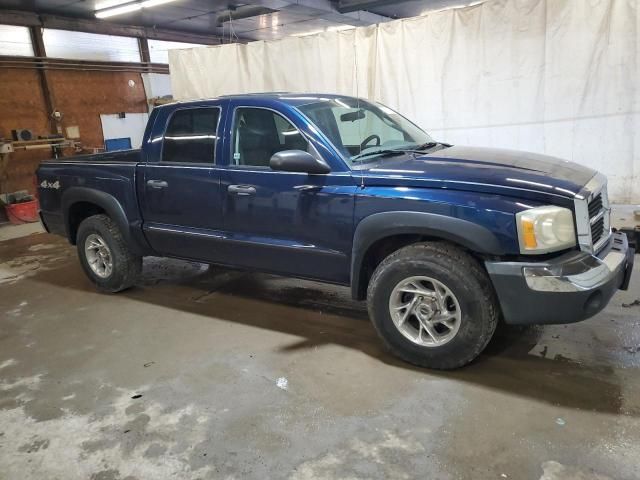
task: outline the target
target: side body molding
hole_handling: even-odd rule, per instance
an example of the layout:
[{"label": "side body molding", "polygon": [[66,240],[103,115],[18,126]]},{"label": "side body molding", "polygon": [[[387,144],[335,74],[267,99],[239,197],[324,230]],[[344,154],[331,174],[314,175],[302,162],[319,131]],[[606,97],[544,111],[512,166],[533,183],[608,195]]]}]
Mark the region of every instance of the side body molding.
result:
[{"label": "side body molding", "polygon": [[354,299],[363,299],[366,291],[366,286],[361,286],[362,263],[369,248],[376,242],[384,238],[404,234],[414,234],[434,237],[453,242],[477,253],[498,255],[504,254],[504,250],[495,234],[488,229],[476,223],[453,217],[431,213],[407,211],[393,211],[373,214],[360,221],[355,230],[351,263],[351,291]]},{"label": "side body molding", "polygon": [[71,220],[68,215],[73,204],[80,202],[86,202],[94,204],[102,208],[117,225],[123,235],[128,246],[135,252],[139,254],[144,254],[149,252],[149,248],[139,228],[140,234],[136,236],[134,226],[129,220],[122,206],[115,197],[105,192],[90,188],[73,186],[67,189],[63,194],[61,204],[65,229],[67,237],[72,244],[75,244],[71,230]]}]

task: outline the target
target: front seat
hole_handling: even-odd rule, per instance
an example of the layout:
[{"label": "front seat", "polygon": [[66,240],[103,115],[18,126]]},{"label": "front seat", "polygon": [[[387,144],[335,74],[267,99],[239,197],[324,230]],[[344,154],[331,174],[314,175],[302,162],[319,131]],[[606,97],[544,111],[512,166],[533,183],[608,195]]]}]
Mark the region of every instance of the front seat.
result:
[{"label": "front seat", "polygon": [[238,134],[238,153],[241,155],[237,162],[242,165],[269,166],[269,162],[272,155],[281,149],[280,143],[276,126],[273,117],[273,113],[267,110],[256,109],[243,112],[239,121]]}]

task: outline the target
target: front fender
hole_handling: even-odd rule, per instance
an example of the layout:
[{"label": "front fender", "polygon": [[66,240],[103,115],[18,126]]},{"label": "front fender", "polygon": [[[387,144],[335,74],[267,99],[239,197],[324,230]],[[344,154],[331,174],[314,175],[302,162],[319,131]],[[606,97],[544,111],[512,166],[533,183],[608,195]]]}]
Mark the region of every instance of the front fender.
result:
[{"label": "front fender", "polygon": [[397,235],[407,234],[422,235],[446,240],[481,254],[501,255],[505,253],[504,249],[496,235],[488,229],[476,223],[458,218],[432,213],[408,211],[392,211],[372,214],[360,221],[355,230],[352,254],[351,269],[351,282],[352,296],[357,299],[364,299],[364,288],[360,285],[362,266],[366,253],[373,244],[380,240]]}]

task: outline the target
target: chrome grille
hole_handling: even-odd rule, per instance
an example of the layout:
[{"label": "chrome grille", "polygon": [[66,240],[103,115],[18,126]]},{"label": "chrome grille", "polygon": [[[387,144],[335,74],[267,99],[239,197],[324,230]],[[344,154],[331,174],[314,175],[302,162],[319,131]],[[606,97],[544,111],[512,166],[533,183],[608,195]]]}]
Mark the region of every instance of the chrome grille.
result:
[{"label": "chrome grille", "polygon": [[606,178],[602,174],[597,174],[581,191],[576,197],[575,201],[576,225],[578,236],[578,241],[581,249],[587,251],[594,253],[598,252],[606,243],[610,236],[610,211],[607,190]]},{"label": "chrome grille", "polygon": [[588,209],[592,244],[597,245],[605,233],[605,213],[602,196],[602,192],[596,194],[588,204]]},{"label": "chrome grille", "polygon": [[602,237],[604,233],[604,220],[602,217],[598,219],[592,224],[591,223],[591,228],[592,242],[594,245],[598,243]]},{"label": "chrome grille", "polygon": [[598,193],[588,204],[589,218],[593,218],[601,211],[603,206],[602,201],[602,194]]}]

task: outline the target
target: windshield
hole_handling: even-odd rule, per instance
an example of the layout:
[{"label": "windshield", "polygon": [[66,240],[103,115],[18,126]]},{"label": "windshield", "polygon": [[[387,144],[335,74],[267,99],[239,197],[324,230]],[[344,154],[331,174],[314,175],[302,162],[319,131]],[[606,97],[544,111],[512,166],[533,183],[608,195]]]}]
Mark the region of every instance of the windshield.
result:
[{"label": "windshield", "polygon": [[433,142],[430,136],[414,124],[396,112],[381,104],[347,97],[342,97],[308,104],[298,107],[329,139],[334,145],[352,164],[376,160],[384,154],[394,151],[417,149]]}]

